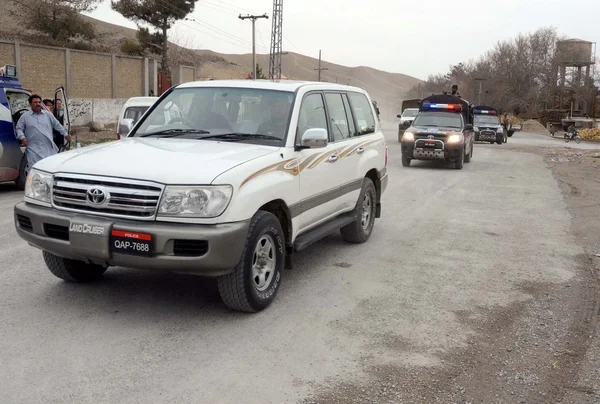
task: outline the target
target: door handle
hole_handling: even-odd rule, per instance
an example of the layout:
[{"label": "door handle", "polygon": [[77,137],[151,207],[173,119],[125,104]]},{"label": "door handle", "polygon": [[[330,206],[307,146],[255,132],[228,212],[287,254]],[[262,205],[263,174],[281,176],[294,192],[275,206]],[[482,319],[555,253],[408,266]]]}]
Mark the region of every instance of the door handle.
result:
[{"label": "door handle", "polygon": [[357,154],[361,154],[366,150],[362,147],[359,147],[357,150]]},{"label": "door handle", "polygon": [[332,163],[337,161],[338,160],[338,156],[336,155],[331,155],[328,157],[328,161]]}]

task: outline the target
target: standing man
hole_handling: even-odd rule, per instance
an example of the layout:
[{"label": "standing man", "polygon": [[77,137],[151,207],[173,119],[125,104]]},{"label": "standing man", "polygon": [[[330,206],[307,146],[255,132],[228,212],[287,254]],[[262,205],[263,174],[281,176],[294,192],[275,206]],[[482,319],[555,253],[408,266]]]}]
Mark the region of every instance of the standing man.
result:
[{"label": "standing man", "polygon": [[65,129],[52,114],[46,108],[42,107],[42,100],[40,96],[36,95],[30,95],[29,100],[31,110],[24,113],[20,118],[17,124],[16,129],[17,138],[21,141],[21,145],[27,147],[26,152],[27,161],[30,169],[39,161],[45,158],[55,154],[59,151],[53,139],[53,129],[65,138],[70,141],[71,137],[67,133]]},{"label": "standing man", "polygon": [[451,95],[452,95],[456,96],[460,98],[461,96],[459,92],[458,91],[458,85],[455,84],[452,86],[452,90]]}]

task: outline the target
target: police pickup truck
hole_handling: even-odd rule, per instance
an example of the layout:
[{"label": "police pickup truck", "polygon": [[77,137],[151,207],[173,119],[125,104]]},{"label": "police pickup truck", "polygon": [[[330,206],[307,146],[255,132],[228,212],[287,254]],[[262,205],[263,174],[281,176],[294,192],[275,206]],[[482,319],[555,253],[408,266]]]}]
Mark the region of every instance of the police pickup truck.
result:
[{"label": "police pickup truck", "polygon": [[410,126],[404,133],[401,140],[402,160],[402,165],[406,167],[410,165],[411,160],[443,160],[454,165],[455,169],[462,169],[464,162],[468,163],[472,159],[474,144],[473,119],[470,104],[463,99],[452,95],[443,94],[439,95],[433,95],[421,101],[418,114]]},{"label": "police pickup truck", "polygon": [[490,142],[491,144],[495,143],[500,144],[507,142],[507,131],[501,123],[496,109],[490,106],[481,105],[483,106],[476,106],[473,111],[474,131],[475,141]]}]

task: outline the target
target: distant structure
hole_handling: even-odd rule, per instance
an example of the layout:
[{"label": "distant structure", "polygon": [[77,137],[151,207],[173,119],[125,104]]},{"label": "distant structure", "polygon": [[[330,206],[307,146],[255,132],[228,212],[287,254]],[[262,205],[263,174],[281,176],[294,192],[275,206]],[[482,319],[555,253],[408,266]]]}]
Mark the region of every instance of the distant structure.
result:
[{"label": "distant structure", "polygon": [[557,51],[556,58],[557,62],[554,68],[554,87],[552,103],[554,108],[561,109],[572,109],[574,113],[583,114],[592,114],[594,100],[596,93],[593,80],[593,73],[592,69],[595,62],[595,44],[591,42],[579,39],[570,39],[557,42]]},{"label": "distant structure", "polygon": [[282,6],[283,0],[273,0],[272,28],[271,37],[269,71],[268,76],[270,80],[275,81],[281,80],[282,67]]}]

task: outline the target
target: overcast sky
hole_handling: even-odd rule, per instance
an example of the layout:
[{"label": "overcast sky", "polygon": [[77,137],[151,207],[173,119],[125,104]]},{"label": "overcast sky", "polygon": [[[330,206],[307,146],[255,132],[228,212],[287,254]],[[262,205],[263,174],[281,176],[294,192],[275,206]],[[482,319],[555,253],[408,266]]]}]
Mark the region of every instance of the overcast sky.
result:
[{"label": "overcast sky", "polygon": [[[285,50],[317,57],[321,48],[324,60],[350,66],[365,65],[387,71],[407,74],[425,80],[429,74],[446,72],[449,65],[478,57],[493,46],[497,41],[511,38],[520,32],[531,32],[543,26],[553,26],[566,36],[600,43],[600,0],[504,0],[493,2],[473,2],[445,0],[412,1],[384,0],[345,1],[339,0],[285,0],[283,8],[283,46]],[[251,53],[251,22],[238,19],[238,14],[272,14],[272,0],[199,0],[194,11],[190,16],[194,21],[178,22],[171,35],[190,47],[209,49],[222,53]],[[135,28],[135,25],[110,9],[110,0],[106,0],[90,15],[101,20]],[[257,53],[269,53],[271,20],[257,20]]]}]

